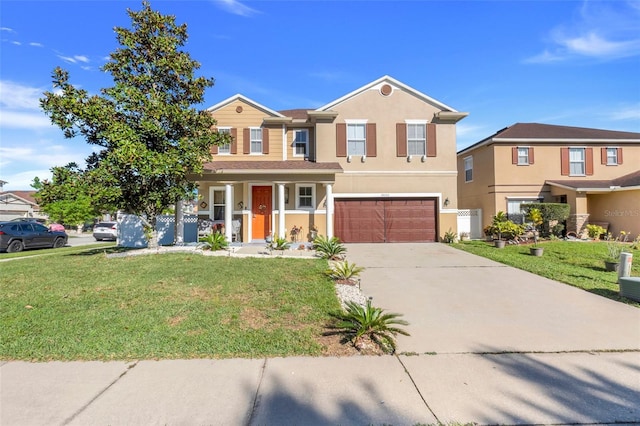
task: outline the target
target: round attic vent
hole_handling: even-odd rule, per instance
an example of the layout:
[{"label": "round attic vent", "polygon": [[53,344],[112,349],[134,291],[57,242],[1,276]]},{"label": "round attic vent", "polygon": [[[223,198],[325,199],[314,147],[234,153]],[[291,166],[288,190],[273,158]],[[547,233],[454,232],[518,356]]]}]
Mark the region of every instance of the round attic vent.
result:
[{"label": "round attic vent", "polygon": [[387,96],[391,94],[392,92],[392,87],[388,84],[383,84],[380,89],[380,93],[384,96]]},{"label": "round attic vent", "polygon": [[243,110],[242,106],[237,106],[236,108],[236,112],[239,113],[241,113]]}]

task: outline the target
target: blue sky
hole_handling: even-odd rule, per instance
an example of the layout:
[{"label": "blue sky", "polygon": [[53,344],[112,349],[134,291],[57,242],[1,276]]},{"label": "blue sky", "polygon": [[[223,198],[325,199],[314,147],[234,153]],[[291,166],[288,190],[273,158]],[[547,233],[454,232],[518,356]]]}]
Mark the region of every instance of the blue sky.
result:
[{"label": "blue sky", "polygon": [[[198,74],[216,78],[216,85],[207,91],[203,109],[239,92],[271,109],[316,108],[387,74],[441,102],[470,115],[458,124],[458,150],[519,121],[640,132],[640,1],[281,1],[191,0],[183,1],[151,0],[151,6],[162,13],[176,15],[176,22],[188,24],[189,41],[185,48],[202,66]],[[39,109],[38,100],[44,90],[51,90],[51,71],[58,65],[69,71],[71,83],[93,93],[112,84],[109,75],[99,71],[109,54],[117,48],[114,26],[131,27],[126,9],[140,10],[142,1],[55,1],[1,0],[0,13],[0,179],[8,182],[4,190],[30,189],[33,177],[48,178],[51,167],[75,161],[80,164],[93,149],[81,139],[67,140]]]}]

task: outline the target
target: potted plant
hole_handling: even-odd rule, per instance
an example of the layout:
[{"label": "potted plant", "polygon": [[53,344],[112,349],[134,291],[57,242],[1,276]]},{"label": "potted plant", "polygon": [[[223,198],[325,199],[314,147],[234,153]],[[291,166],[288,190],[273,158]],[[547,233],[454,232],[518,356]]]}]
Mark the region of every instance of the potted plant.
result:
[{"label": "potted plant", "polygon": [[606,238],[607,256],[605,260],[605,267],[606,271],[611,272],[617,272],[619,267],[619,261],[621,252],[624,250],[624,244],[623,244],[626,240],[628,235],[625,231],[621,231],[619,236],[615,238],[612,237],[611,233],[608,233]]},{"label": "potted plant", "polygon": [[504,248],[506,241],[502,239],[502,234],[508,230],[508,220],[506,215],[503,211],[499,211],[493,218],[492,223],[492,230],[497,237],[497,239],[494,239],[494,244],[496,248]]},{"label": "potted plant", "polygon": [[461,241],[465,241],[469,239],[469,234],[470,233],[462,231],[464,232],[460,232],[459,236],[459,240]]},{"label": "potted plant", "polygon": [[528,211],[527,219],[532,223],[534,228],[533,232],[534,242],[530,249],[530,254],[538,257],[543,255],[544,248],[538,245],[539,230],[539,226],[543,223],[542,215],[540,210],[536,208],[533,208]]}]

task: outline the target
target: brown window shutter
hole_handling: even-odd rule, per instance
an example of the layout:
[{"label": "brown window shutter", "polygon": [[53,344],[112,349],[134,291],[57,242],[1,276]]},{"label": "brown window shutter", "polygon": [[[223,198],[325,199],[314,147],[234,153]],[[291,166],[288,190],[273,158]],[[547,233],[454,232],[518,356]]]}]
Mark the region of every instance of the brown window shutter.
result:
[{"label": "brown window shutter", "polygon": [[243,131],[243,153],[246,154],[250,154],[250,129],[248,128],[244,128]]},{"label": "brown window shutter", "polygon": [[570,175],[569,174],[569,148],[565,147],[561,147],[561,175],[566,176]]},{"label": "brown window shutter", "polygon": [[213,145],[211,148],[211,154],[218,154],[218,147],[217,145]]},{"label": "brown window shutter", "polygon": [[371,157],[376,157],[377,153],[376,123],[367,123],[366,128],[366,156]]},{"label": "brown window shutter", "polygon": [[308,158],[312,161],[315,161],[316,157],[315,133],[314,128],[310,128],[309,131],[309,135],[308,146],[309,150],[307,153]]},{"label": "brown window shutter", "polygon": [[427,137],[426,142],[427,145],[426,150],[427,157],[436,157],[437,153],[436,129],[436,124],[428,123],[426,126]]},{"label": "brown window shutter", "polygon": [[601,150],[601,163],[602,165],[606,165],[607,163],[607,149],[606,147],[602,147]]},{"label": "brown window shutter", "polygon": [[529,152],[529,164],[534,164],[534,148],[532,147],[530,147],[528,148]]},{"label": "brown window shutter", "polygon": [[264,154],[268,154],[269,152],[269,129],[267,128],[263,128],[262,131],[262,153]]},{"label": "brown window shutter", "polygon": [[346,129],[346,123],[336,123],[336,157],[346,157],[347,155]]},{"label": "brown window shutter", "polygon": [[230,133],[232,140],[231,144],[230,145],[230,153],[233,154],[237,154],[237,128],[232,128],[231,130],[230,128]]},{"label": "brown window shutter", "polygon": [[518,164],[518,147],[512,147],[512,164]]},{"label": "brown window shutter", "polygon": [[590,147],[585,149],[585,163],[586,163],[585,167],[586,175],[589,176],[593,175],[593,148]]},{"label": "brown window shutter", "polygon": [[396,123],[396,145],[397,157],[407,157],[407,127],[405,123]]},{"label": "brown window shutter", "polygon": [[623,165],[623,157],[622,148],[617,148],[617,164],[621,165],[622,163]]}]

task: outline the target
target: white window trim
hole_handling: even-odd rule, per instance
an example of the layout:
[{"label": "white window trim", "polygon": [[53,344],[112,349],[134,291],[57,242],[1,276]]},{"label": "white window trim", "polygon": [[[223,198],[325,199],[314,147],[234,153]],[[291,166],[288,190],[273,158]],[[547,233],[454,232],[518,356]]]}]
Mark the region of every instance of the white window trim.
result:
[{"label": "white window trim", "polygon": [[[309,138],[309,130],[307,129],[294,129],[293,132],[293,141],[292,148],[293,152],[292,156],[295,157],[308,157],[309,155],[309,147],[310,143]],[[306,134],[305,150],[305,154],[297,154],[296,151],[296,133],[299,133],[297,132],[302,132]]]},{"label": "white window trim", "polygon": [[[264,150],[263,141],[263,131],[262,127],[249,127],[249,137],[250,143],[249,141],[250,148],[249,146],[250,155],[263,155],[263,148]],[[260,150],[259,152],[255,151],[253,151],[253,143],[254,139],[252,139],[252,130],[260,130]]]},{"label": "white window trim", "polygon": [[[229,151],[227,152],[222,152],[220,151],[222,147],[223,146],[219,146],[218,149],[218,155],[222,155],[224,156],[231,155],[231,144],[228,144],[228,147]],[[218,131],[227,131],[227,132],[229,135],[232,127],[222,126],[221,126],[219,128],[218,126]]]},{"label": "white window trim", "polygon": [[[348,157],[355,156],[366,156],[367,142],[367,120],[345,120],[346,126],[346,141],[347,155]],[[364,125],[364,154],[357,154],[349,152],[349,125]]]},{"label": "white window trim", "polygon": [[[464,169],[465,183],[472,182],[473,182],[473,156],[463,157],[463,165]],[[471,171],[471,179],[467,181],[467,170],[472,170]],[[471,166],[469,169],[467,169],[467,160],[470,160]]]},{"label": "white window trim", "polygon": [[[516,147],[517,151],[517,165],[522,166],[526,166],[530,165],[529,152],[530,147],[526,146],[518,146]],[[520,157],[520,149],[523,149],[527,151],[525,162],[521,162]]]},{"label": "white window trim", "polygon": [[[609,166],[617,166],[619,161],[618,156],[618,147],[606,147],[606,165]],[[609,151],[610,150],[616,151],[615,152],[614,162],[610,162]]]},{"label": "white window trim", "polygon": [[[295,184],[295,202],[296,210],[315,210],[316,202],[316,184]],[[310,187],[311,189],[311,207],[304,206],[300,206],[300,201],[299,188],[303,187],[307,188]]]},{"label": "white window trim", "polygon": [[[407,139],[406,144],[406,148],[408,155],[425,156],[427,152],[427,120],[404,120],[407,127],[406,136]],[[423,145],[424,151],[422,154],[411,154],[409,147],[409,125],[424,125],[424,137],[423,141],[424,141]],[[415,138],[414,141],[418,141]]]},{"label": "white window trim", "polygon": [[[226,191],[224,186],[210,186],[209,189],[209,203],[208,207],[209,207],[208,215],[210,219],[215,219],[214,215],[215,213],[214,196],[214,192],[222,192],[225,196],[225,203],[223,204],[226,212],[227,204],[226,195]],[[224,220],[224,214],[222,219],[217,220]]]},{"label": "white window trim", "polygon": [[[569,166],[569,176],[586,176],[586,147],[569,147],[569,156],[568,160]],[[579,173],[575,174],[571,172],[571,163],[572,165],[571,156],[571,150],[581,150],[583,154],[582,164],[583,166],[583,173]],[[578,162],[573,162],[576,163]]]}]

